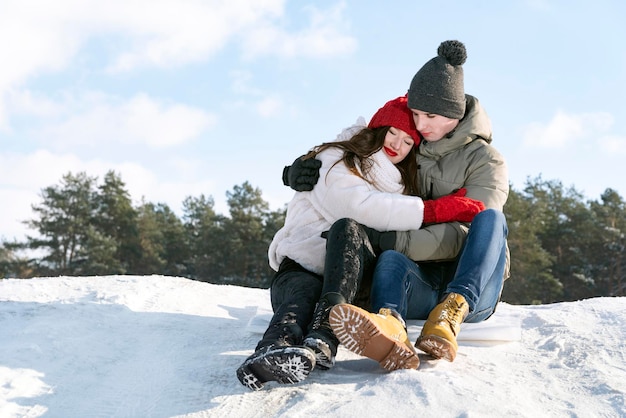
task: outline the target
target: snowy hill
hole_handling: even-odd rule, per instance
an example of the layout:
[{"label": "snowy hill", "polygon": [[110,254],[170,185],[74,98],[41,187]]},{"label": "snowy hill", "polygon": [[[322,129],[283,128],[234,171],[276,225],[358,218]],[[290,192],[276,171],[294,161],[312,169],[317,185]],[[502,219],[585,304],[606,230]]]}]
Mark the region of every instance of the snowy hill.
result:
[{"label": "snowy hill", "polygon": [[[295,385],[271,385],[255,393],[240,385],[234,369],[251,353],[260,336],[250,324],[270,308],[268,290],[216,285],[164,276],[110,276],[81,278],[68,277],[0,280],[0,417],[225,417],[406,417],[626,417],[626,298],[599,298],[570,303],[534,306],[500,305],[497,314],[517,318],[522,327],[519,341],[483,343],[461,341],[456,362],[435,361],[423,356],[420,369],[384,373],[377,363],[340,349],[337,366],[329,371],[314,371],[305,382]],[[416,339],[419,329],[414,323],[408,328],[412,340]]]}]

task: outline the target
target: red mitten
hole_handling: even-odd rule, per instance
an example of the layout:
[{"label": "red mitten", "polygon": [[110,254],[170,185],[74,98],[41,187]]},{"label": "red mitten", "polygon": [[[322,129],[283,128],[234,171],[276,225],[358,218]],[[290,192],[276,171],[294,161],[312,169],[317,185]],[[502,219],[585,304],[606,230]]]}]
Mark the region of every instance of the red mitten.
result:
[{"label": "red mitten", "polygon": [[480,201],[464,197],[466,193],[466,189],[462,188],[456,193],[433,200],[424,201],[424,210],[423,223],[443,223],[455,221],[464,222],[471,222],[477,213],[485,209],[484,204]]}]

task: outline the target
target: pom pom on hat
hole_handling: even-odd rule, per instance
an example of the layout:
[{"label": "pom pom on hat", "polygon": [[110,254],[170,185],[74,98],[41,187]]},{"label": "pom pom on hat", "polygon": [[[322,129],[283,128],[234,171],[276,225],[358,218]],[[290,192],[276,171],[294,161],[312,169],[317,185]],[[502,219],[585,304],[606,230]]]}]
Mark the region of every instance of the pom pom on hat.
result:
[{"label": "pom pom on hat", "polygon": [[368,126],[371,129],[386,126],[391,126],[401,130],[409,134],[415,140],[415,146],[419,145],[420,140],[420,136],[416,128],[412,113],[407,105],[407,96],[405,95],[389,101],[373,115]]},{"label": "pom pom on hat", "polygon": [[441,43],[437,51],[438,55],[448,61],[451,65],[456,66],[462,65],[466,62],[467,58],[467,53],[464,45],[458,41],[453,40],[447,41]]},{"label": "pom pom on hat", "polygon": [[441,43],[437,50],[437,57],[431,59],[416,73],[411,82],[408,92],[408,108],[444,116],[453,119],[463,119],[466,103],[464,88],[463,70],[462,65],[467,61],[467,53],[464,44],[455,40],[449,40]]}]

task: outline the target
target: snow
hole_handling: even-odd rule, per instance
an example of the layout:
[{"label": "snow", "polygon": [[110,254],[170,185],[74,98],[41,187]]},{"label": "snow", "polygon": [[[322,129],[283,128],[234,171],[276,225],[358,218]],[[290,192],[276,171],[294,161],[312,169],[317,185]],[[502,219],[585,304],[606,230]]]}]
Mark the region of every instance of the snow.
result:
[{"label": "snow", "polygon": [[[0,280],[0,417],[294,417],[402,417],[626,417],[626,298],[597,298],[573,302],[531,306],[500,304],[495,317],[518,319],[521,338],[507,338],[509,342],[460,341],[459,353],[453,363],[422,358],[420,369],[384,372],[377,363],[340,348],[336,366],[328,371],[314,370],[306,381],[293,385],[270,384],[256,393],[239,384],[234,371],[251,352],[260,337],[254,324],[270,309],[268,290],[202,283],[178,277],[155,276],[108,276],[100,277],[65,277]],[[408,328],[412,341],[418,336],[419,327],[413,322]]]}]

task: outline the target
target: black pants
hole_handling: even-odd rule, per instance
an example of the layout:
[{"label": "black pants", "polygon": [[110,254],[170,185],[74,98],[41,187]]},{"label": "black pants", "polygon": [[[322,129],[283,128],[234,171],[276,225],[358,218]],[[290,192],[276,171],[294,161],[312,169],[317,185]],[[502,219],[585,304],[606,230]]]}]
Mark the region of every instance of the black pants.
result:
[{"label": "black pants", "polygon": [[262,339],[257,346],[256,350],[272,344],[289,345],[300,345],[306,336],[318,301],[326,293],[340,293],[347,302],[355,304],[369,310],[369,297],[373,272],[376,258],[368,237],[362,226],[353,220],[345,218],[334,223],[328,232],[326,250],[324,275],[320,276],[305,269],[295,261],[287,258],[282,262],[272,281],[270,290],[272,307],[274,314]]}]

